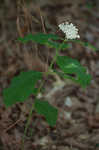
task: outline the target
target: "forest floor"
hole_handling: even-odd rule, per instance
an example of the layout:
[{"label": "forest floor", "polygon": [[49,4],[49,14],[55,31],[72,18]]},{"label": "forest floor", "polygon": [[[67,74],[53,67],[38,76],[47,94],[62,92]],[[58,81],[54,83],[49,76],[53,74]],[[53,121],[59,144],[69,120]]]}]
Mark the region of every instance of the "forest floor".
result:
[{"label": "forest floor", "polygon": [[[63,37],[65,36],[59,31],[58,26],[61,22],[68,21],[73,23],[78,27],[80,36],[82,41],[86,41],[90,43],[99,49],[99,7],[96,2],[77,0],[39,0],[29,1],[26,3],[19,1],[4,0],[0,0],[0,150],[21,150],[22,140],[24,133],[25,127],[33,99],[32,94],[25,103],[20,103],[12,106],[7,109],[3,102],[3,95],[2,93],[3,89],[9,87],[10,84],[13,77],[17,76],[22,71],[32,70],[45,71],[55,54],[55,50],[51,48],[33,43],[22,44],[16,41],[19,36],[23,37],[29,33],[36,33],[40,32],[49,33],[54,33]],[[76,43],[69,43],[70,47],[64,51],[60,51],[61,55],[68,56],[76,59],[80,61],[83,66],[87,67],[88,71],[92,76],[92,80],[90,85],[84,90],[78,85],[69,80],[64,80],[58,77],[49,76],[44,86],[45,90],[43,94],[42,93],[42,98],[47,100],[53,105],[59,108],[59,113],[57,123],[55,127],[49,127],[44,118],[39,115],[38,116],[34,110],[24,144],[24,150],[99,150],[99,51],[96,52],[91,49],[87,47],[86,48]],[[61,84],[65,83],[64,86],[60,86],[55,91],[55,85],[59,80]]]}]

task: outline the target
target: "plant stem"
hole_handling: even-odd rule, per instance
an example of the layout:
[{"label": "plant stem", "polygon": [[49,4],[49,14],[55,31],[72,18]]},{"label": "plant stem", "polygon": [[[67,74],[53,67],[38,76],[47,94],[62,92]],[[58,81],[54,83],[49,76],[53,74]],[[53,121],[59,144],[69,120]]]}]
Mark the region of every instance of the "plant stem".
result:
[{"label": "plant stem", "polygon": [[[22,141],[22,150],[24,150],[24,139],[26,135],[27,131],[28,128],[30,123],[32,114],[34,107],[34,103],[33,103],[30,111],[29,116],[27,120],[26,127],[25,125],[24,135]],[[47,78],[48,74],[51,74],[49,73],[53,74],[51,73],[52,67],[53,65],[56,60],[60,50],[62,46],[66,40],[65,39],[57,50],[56,48],[56,54],[53,59],[49,67],[48,72],[45,72],[45,75]],[[38,94],[43,86],[44,82],[44,79],[41,83],[39,89],[38,87],[38,91],[37,94]]]}]

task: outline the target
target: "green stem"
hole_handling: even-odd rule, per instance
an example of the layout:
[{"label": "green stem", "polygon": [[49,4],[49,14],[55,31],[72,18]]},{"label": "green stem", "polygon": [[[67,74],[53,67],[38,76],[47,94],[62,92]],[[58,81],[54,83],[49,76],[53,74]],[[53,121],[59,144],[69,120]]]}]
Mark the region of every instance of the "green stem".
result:
[{"label": "green stem", "polygon": [[49,72],[46,73],[49,73],[52,69],[52,67],[57,58],[58,55],[60,50],[61,50],[61,49],[63,45],[66,40],[66,38],[62,43],[58,49],[56,49],[56,54],[53,59],[49,67]]},{"label": "green stem", "polygon": [[[34,104],[33,103],[30,111],[29,116],[27,120],[26,127],[25,125],[24,135],[22,141],[22,150],[24,150],[24,139],[26,135],[27,131],[28,128],[31,120],[32,113],[34,108]],[[50,74],[50,72],[52,69],[52,67],[57,58],[58,55],[60,50],[61,50],[62,45],[63,45],[66,40],[65,39],[57,50],[56,48],[56,54],[53,59],[49,67],[48,72],[45,72],[45,75],[47,78],[48,74]],[[38,87],[38,91],[37,94],[38,94],[43,86],[44,82],[44,79],[41,83],[39,89]]]}]

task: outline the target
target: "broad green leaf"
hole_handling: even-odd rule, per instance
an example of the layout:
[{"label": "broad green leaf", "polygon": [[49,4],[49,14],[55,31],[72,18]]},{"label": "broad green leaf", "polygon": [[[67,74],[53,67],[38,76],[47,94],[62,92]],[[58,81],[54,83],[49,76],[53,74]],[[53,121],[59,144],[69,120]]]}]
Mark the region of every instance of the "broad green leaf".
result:
[{"label": "broad green leaf", "polygon": [[88,47],[94,50],[95,51],[97,51],[97,48],[88,42],[84,42],[80,40],[74,40],[76,39],[72,40],[68,40],[68,43],[70,41],[71,42],[75,42],[81,44],[83,46]]},{"label": "broad green leaf", "polygon": [[95,51],[97,51],[96,47],[95,47],[89,43],[87,42],[83,42],[82,44],[83,46],[88,47],[94,50]]},{"label": "broad green leaf", "polygon": [[[86,72],[86,68],[81,65],[77,60],[70,58],[66,56],[58,56],[56,62],[63,72],[64,74],[65,72],[64,77],[64,78],[68,78],[78,83],[84,88],[89,84],[91,80],[91,76]],[[70,75],[74,75],[74,77],[73,77]]]},{"label": "broad green leaf", "polygon": [[35,35],[31,34],[28,35],[23,38],[18,38],[18,40],[24,43],[31,41],[33,41],[40,44],[44,44],[48,42],[49,39],[56,40],[60,39],[61,38],[56,35],[52,34],[36,33],[38,34],[33,34]]},{"label": "broad green leaf", "polygon": [[47,102],[48,101],[36,100],[35,99],[34,106],[34,107],[38,114],[39,112],[40,115],[44,115],[44,116],[46,120],[50,126],[54,126],[56,123],[56,122],[58,115],[58,110]]},{"label": "broad green leaf", "polygon": [[96,143],[96,147],[99,147],[99,143]]},{"label": "broad green leaf", "polygon": [[60,45],[62,44],[54,41],[49,41],[45,44],[48,46],[52,48],[56,48],[57,49],[61,46],[61,50],[63,50],[67,48],[69,48],[69,44],[67,43],[62,43],[64,44]]},{"label": "broad green leaf", "polygon": [[89,9],[91,9],[95,7],[94,2],[95,1],[91,1],[87,2],[85,6]]},{"label": "broad green leaf", "polygon": [[33,94],[36,96],[38,92],[38,88],[34,88],[33,90]]},{"label": "broad green leaf", "polygon": [[30,95],[34,93],[35,95],[35,85],[39,79],[40,80],[42,78],[42,74],[41,72],[33,71],[30,71],[26,72],[22,72],[18,75],[20,76],[15,77],[12,79],[10,87],[5,89],[4,90],[3,92],[4,102],[7,107],[12,105],[18,102],[22,102],[26,100]]}]

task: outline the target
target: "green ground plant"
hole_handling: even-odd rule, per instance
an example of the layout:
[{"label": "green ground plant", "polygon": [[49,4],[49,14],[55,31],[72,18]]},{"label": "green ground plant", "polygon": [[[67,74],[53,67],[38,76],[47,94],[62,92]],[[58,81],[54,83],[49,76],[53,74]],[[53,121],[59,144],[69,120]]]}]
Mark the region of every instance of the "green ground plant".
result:
[{"label": "green ground plant", "polygon": [[[88,43],[83,42],[79,40],[73,39],[64,38],[64,39],[58,36],[59,35],[51,34],[38,33],[36,34],[30,34],[28,35],[23,38],[18,38],[17,42],[18,41],[22,43],[26,43],[31,41],[36,43],[38,44],[42,44],[52,48],[55,48],[56,50],[56,54],[53,59],[49,67],[47,72],[41,72],[33,70],[30,70],[26,72],[21,72],[18,76],[13,78],[9,87],[4,89],[3,92],[4,103],[6,107],[12,106],[13,105],[19,102],[23,102],[28,99],[28,97],[32,94],[33,94],[37,97],[43,87],[44,81],[41,79],[43,79],[43,75],[47,77],[49,75],[57,74],[65,79],[67,78],[79,84],[82,88],[86,88],[90,83],[91,79],[91,75],[87,73],[87,69],[80,64],[78,60],[70,58],[71,57],[65,56],[60,56],[59,54],[60,50],[66,50],[68,47],[68,42],[75,42],[80,44],[86,47],[89,47],[96,51],[96,48],[90,44]],[[44,116],[49,126],[55,127],[58,116],[58,110],[47,101],[35,98],[35,100],[30,111],[26,126],[25,128],[24,135],[26,135],[27,129],[28,129],[33,110],[34,110],[39,114]],[[53,64],[56,63],[60,69],[60,71],[53,69]],[[40,88],[35,88],[36,85],[39,80],[41,80],[42,81],[39,87]],[[59,42],[60,40],[61,42],[61,43]],[[71,75],[73,74],[74,76]]]}]

